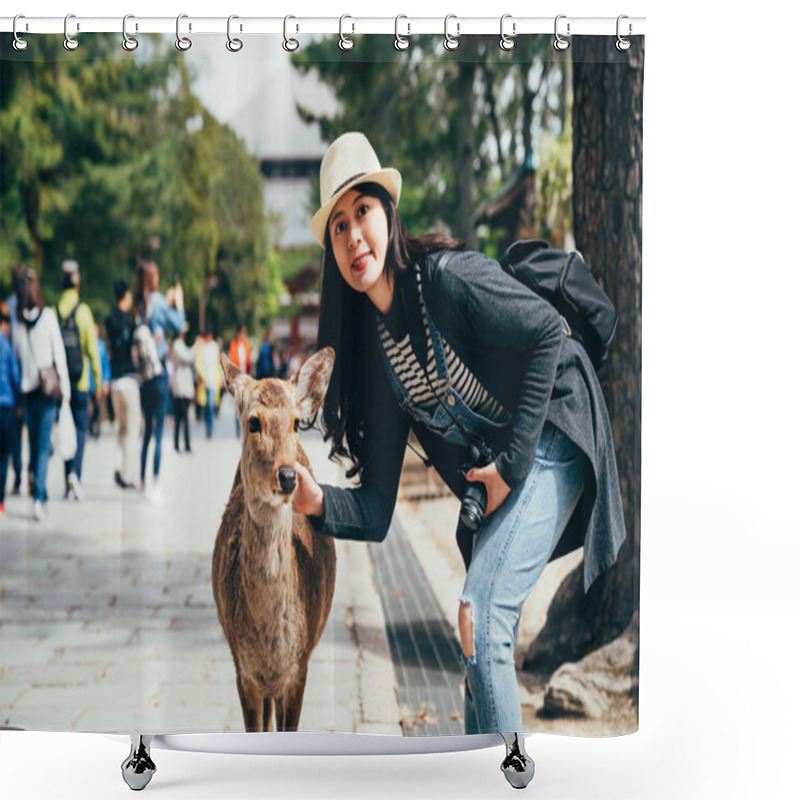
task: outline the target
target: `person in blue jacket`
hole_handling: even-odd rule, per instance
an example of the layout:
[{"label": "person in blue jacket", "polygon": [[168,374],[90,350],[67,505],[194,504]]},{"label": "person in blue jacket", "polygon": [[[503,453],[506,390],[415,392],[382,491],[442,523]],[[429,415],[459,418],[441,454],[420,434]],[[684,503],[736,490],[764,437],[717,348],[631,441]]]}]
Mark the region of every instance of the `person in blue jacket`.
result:
[{"label": "person in blue jacket", "polygon": [[[168,289],[165,296],[159,290],[159,271],[156,263],[151,260],[138,264],[136,276],[137,281],[134,302],[134,315],[137,324],[146,324],[152,333],[161,367],[160,373],[142,382],[141,391],[141,407],[144,420],[144,432],[141,454],[140,477],[140,488],[154,504],[161,505],[165,501],[159,483],[162,438],[169,391],[167,365],[168,348],[167,333],[177,334],[185,322],[183,287],[178,283]],[[148,487],[145,482],[147,459],[150,440],[155,437],[152,484]]]},{"label": "person in blue jacket", "polygon": [[360,479],[355,489],[318,484],[300,464],[293,508],[308,516],[314,530],[337,538],[382,541],[390,528],[409,430],[413,429],[430,462],[459,499],[483,491],[483,517],[457,526],[457,540],[467,571],[458,614],[465,679],[465,729],[467,733],[523,731],[514,656],[521,609],[550,558],[584,546],[584,589],[615,562],[625,531],[610,422],[594,369],[584,348],[570,337],[557,311],[485,255],[465,250],[461,243],[441,235],[409,236],[397,212],[402,180],[396,169],[384,169],[363,133],[345,133],[330,145],[320,167],[321,206],[312,219],[312,232],[324,251],[318,347],[333,346],[336,358],[322,410],[321,427],[334,459],[349,461],[348,476]]},{"label": "person in blue jacket", "polygon": [[11,317],[7,306],[3,303],[0,307],[0,514],[4,513],[5,494],[7,477],[8,463],[12,456],[16,418],[16,408],[20,392],[20,374],[19,365],[10,340]]}]

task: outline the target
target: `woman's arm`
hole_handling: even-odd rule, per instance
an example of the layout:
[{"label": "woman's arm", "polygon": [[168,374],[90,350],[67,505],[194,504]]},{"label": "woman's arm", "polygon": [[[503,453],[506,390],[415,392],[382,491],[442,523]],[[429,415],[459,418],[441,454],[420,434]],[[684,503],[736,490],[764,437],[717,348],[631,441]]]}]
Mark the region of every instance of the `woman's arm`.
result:
[{"label": "woman's arm", "polygon": [[544,424],[557,370],[563,334],[560,316],[552,305],[505,272],[497,262],[477,252],[457,253],[440,272],[433,288],[438,295],[437,304],[466,339],[485,349],[516,352],[526,364],[521,378],[508,447],[494,462],[501,478],[512,489],[522,482],[532,467],[538,443]]},{"label": "woman's arm", "polygon": [[[383,372],[383,365],[377,361],[370,367],[375,373],[374,391],[370,393],[370,406],[365,424],[365,463],[360,486],[351,490],[324,484],[320,485],[323,499],[322,516],[309,516],[314,531],[337,538],[365,541],[382,541],[388,533],[395,505],[409,427],[408,419],[400,409]],[[316,484],[309,484],[306,497],[313,502],[317,491]]]}]

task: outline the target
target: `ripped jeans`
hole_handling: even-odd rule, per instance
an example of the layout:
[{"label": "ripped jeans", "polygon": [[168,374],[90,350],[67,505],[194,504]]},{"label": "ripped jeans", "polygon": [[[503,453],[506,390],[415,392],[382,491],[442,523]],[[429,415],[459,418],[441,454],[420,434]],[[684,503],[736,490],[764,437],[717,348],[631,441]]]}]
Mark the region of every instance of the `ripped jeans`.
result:
[{"label": "ripped jeans", "polygon": [[460,600],[471,614],[473,648],[470,657],[461,656],[467,675],[465,686],[465,733],[523,732],[514,653],[522,607],[544,569],[580,498],[584,484],[584,456],[577,446],[559,430],[546,423],[541,436],[534,464],[524,482],[514,489],[499,508],[485,519],[473,542],[473,554]]}]

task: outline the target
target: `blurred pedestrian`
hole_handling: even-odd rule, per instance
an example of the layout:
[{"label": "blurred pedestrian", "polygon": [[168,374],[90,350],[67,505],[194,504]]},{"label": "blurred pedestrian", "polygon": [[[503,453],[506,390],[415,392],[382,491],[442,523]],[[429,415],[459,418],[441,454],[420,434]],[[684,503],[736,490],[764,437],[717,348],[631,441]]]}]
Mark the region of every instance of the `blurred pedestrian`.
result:
[{"label": "blurred pedestrian", "polygon": [[17,315],[12,324],[14,349],[19,361],[24,410],[29,439],[29,470],[33,475],[33,518],[40,521],[46,512],[47,493],[46,486],[52,428],[62,399],[70,400],[71,390],[65,350],[57,318],[53,310],[44,306],[41,284],[37,273],[28,268],[18,285]]},{"label": "blurred pedestrian", "polygon": [[[177,282],[163,294],[159,291],[159,270],[155,261],[144,261],[137,268],[137,285],[135,299],[135,317],[137,324],[146,326],[152,333],[160,366],[158,373],[143,382],[141,388],[141,400],[145,426],[141,452],[140,473],[140,486],[150,501],[158,505],[163,504],[164,498],[158,482],[159,478],[161,455],[161,443],[168,396],[168,380],[166,362],[168,347],[166,336],[167,332],[177,333],[185,322],[184,301],[182,286]],[[150,440],[155,437],[152,485],[148,488],[145,483],[147,456]]]},{"label": "blurred pedestrian", "polygon": [[[12,495],[19,495],[21,491],[22,467],[22,432],[24,425],[24,412],[22,404],[22,393],[19,393],[11,430],[11,453],[14,476]],[[7,311],[11,321],[10,343],[13,349],[13,321],[16,317],[17,303],[17,287],[19,282],[24,280],[25,269],[22,265],[18,264],[12,268],[12,291],[6,300]],[[28,481],[32,486],[32,475]]]},{"label": "blurred pedestrian", "polygon": [[114,477],[115,483],[122,488],[135,488],[139,453],[139,436],[142,416],[138,373],[132,359],[133,334],[135,325],[131,311],[133,303],[132,295],[127,281],[121,278],[115,281],[113,288],[116,306],[106,321],[111,375],[110,390],[117,431],[117,444]]},{"label": "blurred pedestrian", "polygon": [[11,320],[7,307],[4,302],[0,307],[0,513],[4,513],[4,509],[8,464],[12,456],[14,428],[17,404],[20,393],[20,373],[18,361],[13,349],[10,338]]},{"label": "blurred pedestrian", "polygon": [[268,330],[265,330],[255,367],[256,378],[260,380],[265,378],[276,377],[276,367],[275,362],[277,350],[273,345],[269,338]]},{"label": "blurred pedestrian", "polygon": [[102,382],[102,370],[98,348],[95,322],[89,306],[80,300],[80,274],[78,262],[70,259],[62,262],[62,291],[56,310],[63,340],[69,375],[72,386],[70,404],[77,435],[77,447],[74,458],[65,462],[65,497],[82,500],[83,490],[81,484],[83,459],[86,437],[89,426],[89,415],[90,370],[94,373],[94,389],[95,401],[99,404]]},{"label": "blurred pedestrian", "polygon": [[[247,328],[245,324],[240,324],[237,329],[237,335],[231,342],[229,349],[229,357],[232,363],[236,365],[240,370],[249,375],[251,372],[251,345],[247,336]],[[240,426],[238,415],[234,413],[236,437],[239,438],[240,434]]]},{"label": "blurred pedestrian", "polygon": [[209,327],[205,332],[202,343],[199,348],[196,360],[196,368],[199,382],[200,396],[204,409],[206,432],[206,438],[210,439],[213,435],[215,411],[218,401],[222,377],[220,361],[220,349],[215,339],[213,330]]},{"label": "blurred pedestrian", "polygon": [[95,330],[101,366],[102,384],[98,402],[93,369],[89,372],[90,382],[89,394],[90,406],[89,432],[95,439],[99,439],[102,407],[103,402],[107,403],[110,411],[109,417],[113,422],[113,411],[110,401],[110,393],[111,371],[107,346],[100,334],[99,324],[95,323]]},{"label": "blurred pedestrian", "polygon": [[188,346],[185,339],[189,324],[185,322],[173,343],[172,352],[172,359],[174,365],[171,388],[175,412],[174,447],[176,452],[180,452],[179,444],[181,426],[184,430],[184,448],[186,453],[191,453],[190,438],[189,409],[195,393],[195,373],[194,364],[196,356],[194,349]]}]

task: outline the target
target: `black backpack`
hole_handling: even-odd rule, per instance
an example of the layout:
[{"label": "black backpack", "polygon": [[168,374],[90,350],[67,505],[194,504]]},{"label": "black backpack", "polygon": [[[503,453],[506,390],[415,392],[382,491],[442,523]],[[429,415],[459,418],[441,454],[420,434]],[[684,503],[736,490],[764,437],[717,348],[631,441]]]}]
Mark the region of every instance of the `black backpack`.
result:
[{"label": "black backpack", "polygon": [[609,346],[614,336],[618,321],[618,315],[614,306],[595,280],[581,254],[576,251],[570,252],[549,248],[547,242],[540,240],[518,240],[507,249],[500,262],[503,269],[552,304],[566,321],[570,335],[584,346],[595,368],[599,368],[606,360]]},{"label": "black backpack", "polygon": [[70,382],[74,384],[79,381],[83,372],[84,362],[80,339],[80,333],[75,318],[79,303],[66,319],[62,319],[58,305],[55,306],[65,350],[68,374]]}]

